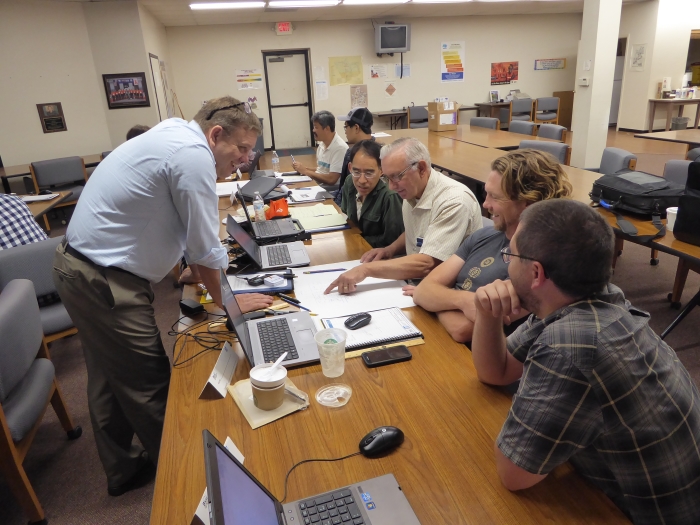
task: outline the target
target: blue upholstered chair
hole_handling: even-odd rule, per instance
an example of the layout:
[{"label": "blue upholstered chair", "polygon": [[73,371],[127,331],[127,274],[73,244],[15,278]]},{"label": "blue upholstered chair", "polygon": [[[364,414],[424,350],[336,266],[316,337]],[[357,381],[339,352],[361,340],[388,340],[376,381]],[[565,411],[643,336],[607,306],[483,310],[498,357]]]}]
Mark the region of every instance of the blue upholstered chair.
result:
[{"label": "blue upholstered chair", "polygon": [[42,341],[42,333],[38,306],[33,285],[30,280],[15,280],[8,284],[0,295],[0,472],[4,476],[31,523],[41,523],[45,518],[45,514],[23,468],[23,462],[49,403],[50,402],[70,440],[81,436],[82,428],[74,425],[61,394],[55,375],[54,366],[49,358],[47,347]]},{"label": "blue upholstered chair", "polygon": [[534,111],[534,123],[543,123],[558,124],[560,99],[557,97],[543,97],[535,100]]},{"label": "blue upholstered chair", "polygon": [[547,142],[532,140],[525,140],[520,142],[519,149],[533,149],[549,153],[552,155],[562,164],[568,165],[570,160],[570,149],[567,144],[558,142]]},{"label": "blue upholstered chair", "polygon": [[78,333],[72,321],[60,299],[57,294],[52,275],[53,260],[56,248],[61,241],[61,236],[42,241],[14,247],[0,251],[0,290],[4,292],[4,288],[12,281],[16,279],[28,279],[33,283],[36,294],[35,298],[43,305],[39,310],[42,330],[45,335],[45,342],[49,343],[57,339]]},{"label": "blue upholstered chair", "polygon": [[407,108],[408,128],[428,128],[428,121],[429,117],[428,113],[427,106],[413,106]]},{"label": "blue upholstered chair", "polygon": [[559,140],[563,142],[566,140],[566,133],[567,129],[563,126],[552,124],[540,124],[537,134],[538,137]]},{"label": "blue upholstered chair", "polygon": [[515,133],[533,136],[536,130],[536,125],[534,122],[522,121],[511,121],[509,125],[508,131]]},{"label": "blue upholstered chair", "polygon": [[470,127],[481,127],[490,129],[499,130],[500,128],[500,124],[499,119],[495,118],[483,117],[474,117],[470,119]]}]

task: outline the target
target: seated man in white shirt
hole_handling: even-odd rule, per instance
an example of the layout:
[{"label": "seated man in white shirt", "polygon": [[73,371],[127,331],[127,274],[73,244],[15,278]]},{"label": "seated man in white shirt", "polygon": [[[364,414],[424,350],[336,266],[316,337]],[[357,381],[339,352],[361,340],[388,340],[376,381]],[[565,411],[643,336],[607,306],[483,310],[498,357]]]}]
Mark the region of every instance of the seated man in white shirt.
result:
[{"label": "seated man in white shirt", "polygon": [[[403,138],[381,148],[382,173],[389,183],[389,188],[397,193],[403,200],[402,212],[405,232],[389,246],[370,250],[362,256],[360,265],[342,274],[325,290],[326,294],[337,288],[339,293],[353,293],[356,289],[356,285],[368,277],[391,279],[414,279],[423,278],[434,268],[453,255],[464,239],[482,226],[480,207],[475,196],[468,187],[432,169],[429,151],[421,142],[413,138]],[[404,289],[407,294],[412,294],[413,286],[409,286]],[[405,254],[405,257],[391,258]]]},{"label": "seated man in white shirt", "polygon": [[348,146],[335,131],[335,116],[328,111],[323,110],[314,114],[312,118],[314,139],[319,142],[316,155],[317,159],[317,165],[316,169],[305,167],[301,162],[293,162],[294,169],[302,175],[309,176],[325,189],[329,191],[338,191],[340,177],[344,159]]}]

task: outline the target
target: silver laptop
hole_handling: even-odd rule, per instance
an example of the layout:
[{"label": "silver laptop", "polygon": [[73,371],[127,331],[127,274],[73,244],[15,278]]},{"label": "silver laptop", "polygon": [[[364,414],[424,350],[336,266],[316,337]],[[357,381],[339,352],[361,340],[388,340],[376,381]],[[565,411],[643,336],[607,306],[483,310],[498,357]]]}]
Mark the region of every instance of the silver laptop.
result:
[{"label": "silver laptop", "polygon": [[354,525],[421,525],[393,474],[388,474],[292,502],[283,504],[278,500],[206,429],[203,433],[207,490],[211,525],[320,525],[331,524]]},{"label": "silver laptop", "polygon": [[304,311],[291,314],[279,315],[269,318],[247,321],[242,313],[223,270],[221,270],[221,285],[222,301],[228,317],[227,327],[236,332],[241,346],[251,367],[267,362],[273,362],[285,352],[289,352],[283,363],[284,367],[289,367],[318,362],[320,358],[314,338],[317,330],[309,314]]},{"label": "silver laptop", "polygon": [[255,239],[266,240],[298,234],[303,232],[304,230],[300,222],[293,219],[287,218],[256,222],[252,221],[245,201],[239,189],[235,194],[243,210],[248,222],[250,225],[255,236]]},{"label": "silver laptop", "polygon": [[265,246],[259,246],[251,236],[237,223],[229,213],[226,225],[228,234],[232,237],[259,267],[264,270],[268,269],[305,266],[310,264],[310,259],[302,241],[297,241],[290,243],[284,243]]}]

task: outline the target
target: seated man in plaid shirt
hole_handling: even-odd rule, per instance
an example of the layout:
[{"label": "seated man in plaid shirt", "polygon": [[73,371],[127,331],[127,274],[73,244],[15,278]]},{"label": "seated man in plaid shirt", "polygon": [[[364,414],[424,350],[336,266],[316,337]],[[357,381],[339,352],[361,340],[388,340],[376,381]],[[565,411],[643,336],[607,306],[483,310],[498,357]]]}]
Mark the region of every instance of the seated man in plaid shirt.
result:
[{"label": "seated man in plaid shirt", "polygon": [[[514,237],[502,253],[511,278],[481,287],[476,293],[477,314],[472,345],[474,364],[481,382],[504,386],[520,378],[520,384],[494,448],[499,476],[509,490],[526,489],[543,480],[555,467],[569,460],[579,473],[606,493],[635,524],[691,524],[700,521],[700,395],[674,351],[659,338],[648,325],[649,314],[631,306],[620,289],[609,283],[615,238],[610,226],[596,211],[580,202],[558,199],[534,203],[523,212]],[[533,313],[508,339],[502,332],[503,316],[518,312],[522,307]]]},{"label": "seated man in plaid shirt", "polygon": [[37,223],[28,207],[20,198],[10,195],[0,193],[0,249],[6,249],[47,239],[47,235]]}]

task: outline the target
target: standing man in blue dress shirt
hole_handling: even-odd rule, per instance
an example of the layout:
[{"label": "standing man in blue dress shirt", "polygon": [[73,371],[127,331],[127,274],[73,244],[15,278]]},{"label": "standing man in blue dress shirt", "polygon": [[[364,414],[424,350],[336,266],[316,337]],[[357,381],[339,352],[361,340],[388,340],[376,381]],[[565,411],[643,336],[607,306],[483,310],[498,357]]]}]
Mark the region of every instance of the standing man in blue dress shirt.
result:
[{"label": "standing man in blue dress shirt", "polygon": [[[196,266],[215,302],[221,307],[219,269],[228,267],[227,253],[219,239],[218,199],[215,189],[216,180],[231,175],[236,166],[246,161],[261,131],[260,122],[247,104],[228,96],[206,102],[191,122],[171,118],[115,149],[95,170],[78,202],[63,243],[57,249],[54,264],[54,279],[59,294],[80,333],[88,374],[88,402],[97,449],[108,479],[108,494],[118,496],[150,479],[159,454],[170,376],[170,366],[155,319],[151,283],[161,281],[184,254],[189,264]],[[243,312],[271,305],[271,298],[257,293],[238,297]],[[136,433],[144,448],[131,442]]]}]

